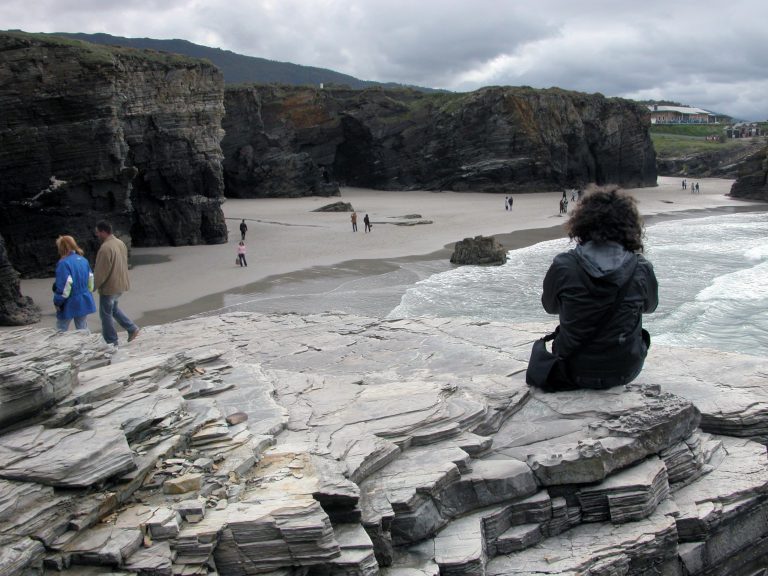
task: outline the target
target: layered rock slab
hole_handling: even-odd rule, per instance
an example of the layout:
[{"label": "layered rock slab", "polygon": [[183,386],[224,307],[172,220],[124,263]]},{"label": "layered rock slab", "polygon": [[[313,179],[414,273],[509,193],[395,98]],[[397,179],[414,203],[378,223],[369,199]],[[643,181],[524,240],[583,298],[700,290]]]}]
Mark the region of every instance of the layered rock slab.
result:
[{"label": "layered rock slab", "polygon": [[[167,572],[166,541],[170,550],[171,573],[237,573],[246,564],[253,573],[276,570],[367,574],[388,563],[390,574],[486,573],[502,562],[538,557],[533,551],[565,546],[574,554],[556,559],[559,572],[582,569],[605,574],[687,569],[692,573],[716,573],[724,564],[722,549],[743,568],[762,559],[765,448],[750,441],[708,436],[695,431],[698,416],[691,402],[668,394],[663,383],[694,371],[709,353],[687,352],[685,369],[671,362],[668,373],[643,375],[638,385],[609,391],[546,395],[528,390],[523,381],[524,360],[539,329],[452,319],[382,320],[335,314],[307,316],[230,314],[146,329],[150,339],[121,350],[109,366],[99,366],[97,339],[74,334],[47,341],[34,329],[4,341],[6,358],[22,359],[21,348],[43,364],[61,355],[70,386],[42,418],[51,429],[114,428],[125,433],[139,468],[86,494],[70,489],[65,500],[51,499],[52,487],[7,480],[7,503],[17,498],[29,512],[17,517],[13,506],[0,507],[0,535],[29,568],[44,560],[51,566],[81,568],[80,562],[120,556],[121,568],[151,566]],[[163,483],[193,473],[199,480],[187,494],[164,495]],[[150,534],[154,545],[129,554],[133,541],[117,535]],[[734,381],[761,370],[759,362],[741,367],[735,360],[729,364]],[[209,390],[213,395],[183,398],[191,390]],[[536,472],[529,463],[550,464],[546,474]],[[25,421],[12,424],[20,430],[41,424]],[[120,502],[125,507],[115,519],[109,515]],[[31,534],[44,549],[28,546]]]}]

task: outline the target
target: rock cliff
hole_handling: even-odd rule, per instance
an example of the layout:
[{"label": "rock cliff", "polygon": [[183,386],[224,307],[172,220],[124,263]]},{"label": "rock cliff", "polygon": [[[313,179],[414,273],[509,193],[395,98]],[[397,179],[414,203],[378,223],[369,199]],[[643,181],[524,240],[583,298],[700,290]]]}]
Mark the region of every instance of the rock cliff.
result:
[{"label": "rock cliff", "polygon": [[314,195],[339,195],[338,183],[330,177],[336,147],[341,141],[338,123],[331,114],[334,104],[326,92],[309,89],[296,89],[271,86],[226,88],[225,97],[226,114],[223,120],[225,135],[221,144],[224,155],[224,175],[226,196],[234,198],[271,197],[292,197]]},{"label": "rock cliff", "polygon": [[20,291],[18,274],[11,264],[8,258],[3,237],[0,234],[0,325],[7,326],[14,326],[32,324],[40,319],[41,312],[29,297],[24,297]]},{"label": "rock cliff", "polygon": [[739,168],[738,177],[731,188],[730,195],[734,197],[758,200],[768,201],[768,148],[764,148],[745,160]]},{"label": "rock cliff", "polygon": [[434,318],[381,320],[342,314],[274,315],[232,313],[145,328],[142,337],[114,354],[97,335],[30,329],[0,334],[0,572],[12,576],[38,573],[43,566],[64,576],[110,573],[251,575],[268,573],[388,576],[619,575],[751,576],[767,565],[768,543],[768,362],[758,357],[655,346],[639,379],[627,387],[545,394],[525,386],[524,373],[530,345],[548,327]]},{"label": "rock cliff", "polygon": [[[532,191],[581,186],[591,182],[632,187],[656,185],[655,155],[648,131],[647,111],[629,101],[554,89],[545,90],[491,87],[467,94],[428,94],[407,90],[355,90],[252,86],[227,88],[224,148],[227,196],[247,197],[312,192],[318,166],[328,169],[332,179],[351,185],[384,189],[435,189],[493,191]],[[278,176],[290,180],[289,191],[274,182]]]},{"label": "rock cliff", "polygon": [[92,256],[96,250],[92,227],[98,219],[108,219],[123,238],[138,245],[213,243],[226,241],[226,228],[220,206],[223,199],[223,188],[220,120],[223,115],[223,83],[220,73],[210,64],[171,55],[100,46],[43,35],[4,33],[0,34],[0,176],[0,232],[5,236],[10,261],[25,276],[51,273],[57,257],[52,243],[59,234],[72,234]]}]

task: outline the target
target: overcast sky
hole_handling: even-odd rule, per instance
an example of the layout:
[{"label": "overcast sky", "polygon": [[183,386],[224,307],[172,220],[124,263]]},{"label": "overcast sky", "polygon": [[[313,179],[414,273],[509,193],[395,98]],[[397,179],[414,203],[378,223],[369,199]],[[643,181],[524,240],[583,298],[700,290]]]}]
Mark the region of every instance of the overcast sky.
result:
[{"label": "overcast sky", "polygon": [[253,56],[329,68],[367,80],[390,81],[463,91],[490,85],[553,86],[614,96],[673,100],[750,120],[768,120],[768,2],[764,0],[646,0],[642,3],[619,0],[359,0],[151,0],[0,0],[0,29],[20,29],[32,32],[101,32],[128,37],[180,38]]}]

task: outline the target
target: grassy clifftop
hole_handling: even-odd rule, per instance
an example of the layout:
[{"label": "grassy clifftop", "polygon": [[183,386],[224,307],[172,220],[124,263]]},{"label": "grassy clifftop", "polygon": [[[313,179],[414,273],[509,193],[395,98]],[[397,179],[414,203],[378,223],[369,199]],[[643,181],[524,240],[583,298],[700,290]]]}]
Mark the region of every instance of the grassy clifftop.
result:
[{"label": "grassy clifftop", "polygon": [[42,33],[30,33],[19,31],[1,31],[0,40],[4,40],[2,49],[13,48],[14,40],[20,44],[36,44],[48,47],[60,47],[72,50],[86,64],[112,64],[116,57],[127,59],[140,60],[158,64],[174,66],[197,66],[205,61],[178,54],[148,49],[142,49],[119,46],[110,46],[92,43],[77,39]]}]

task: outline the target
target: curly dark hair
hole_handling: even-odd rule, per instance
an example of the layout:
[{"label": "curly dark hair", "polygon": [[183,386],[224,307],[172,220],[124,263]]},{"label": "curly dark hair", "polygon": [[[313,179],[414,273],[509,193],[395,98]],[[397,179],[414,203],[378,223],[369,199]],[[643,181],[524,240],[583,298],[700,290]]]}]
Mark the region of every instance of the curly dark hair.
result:
[{"label": "curly dark hair", "polygon": [[632,252],[644,250],[642,239],[644,235],[644,225],[633,197],[623,193],[617,188],[597,189],[586,195],[579,203],[566,224],[566,230],[570,238],[581,244],[591,241],[599,242],[614,241],[623,245],[625,249]]}]

